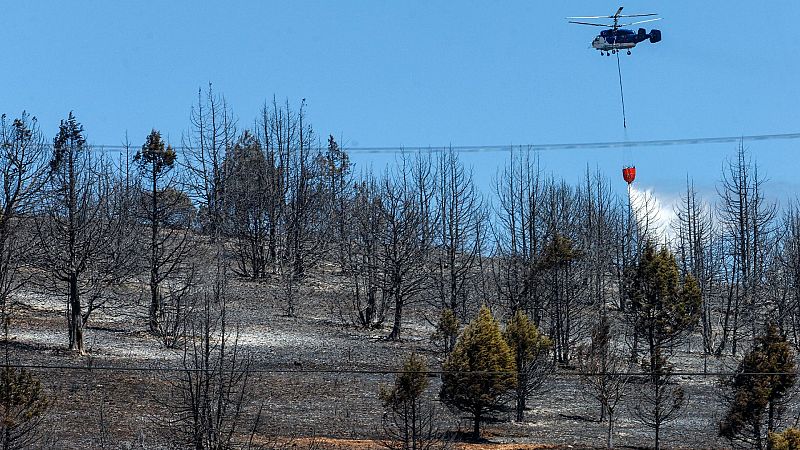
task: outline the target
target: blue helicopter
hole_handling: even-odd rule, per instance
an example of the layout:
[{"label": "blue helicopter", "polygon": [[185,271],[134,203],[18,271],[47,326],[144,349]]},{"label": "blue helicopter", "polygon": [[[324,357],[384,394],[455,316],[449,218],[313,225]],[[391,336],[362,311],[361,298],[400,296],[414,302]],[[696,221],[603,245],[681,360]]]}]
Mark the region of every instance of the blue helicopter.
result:
[{"label": "blue helicopter", "polygon": [[608,55],[627,50],[627,55],[631,54],[630,50],[639,43],[649,39],[652,44],[661,41],[661,31],[653,28],[648,34],[645,28],[639,28],[637,32],[622,27],[660,20],[662,18],[654,18],[623,24],[619,24],[619,18],[646,17],[650,17],[658,15],[654,13],[622,15],[623,7],[619,7],[616,13],[610,16],[597,16],[569,17],[566,19],[613,19],[613,24],[601,24],[569,20],[569,23],[603,27],[608,29],[602,31],[592,42],[592,47],[600,51],[601,55]]}]

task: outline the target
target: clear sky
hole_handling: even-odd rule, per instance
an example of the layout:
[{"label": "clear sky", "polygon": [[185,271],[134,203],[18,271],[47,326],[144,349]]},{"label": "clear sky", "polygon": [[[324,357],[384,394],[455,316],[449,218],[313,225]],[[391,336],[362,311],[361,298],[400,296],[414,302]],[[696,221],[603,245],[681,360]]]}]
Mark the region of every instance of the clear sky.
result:
[{"label": "clear sky", "polygon": [[[627,134],[622,129],[616,61],[588,48],[598,28],[567,24],[566,16],[612,14],[620,4],[593,0],[562,2],[508,1],[503,2],[387,1],[168,1],[97,1],[4,3],[0,31],[4,49],[0,74],[0,111],[13,116],[25,109],[37,117],[46,135],[54,136],[59,121],[73,109],[92,144],[120,144],[127,132],[132,142],[141,143],[151,128],[157,128],[176,145],[189,125],[189,111],[200,87],[212,82],[216,91],[225,96],[243,128],[252,122],[264,101],[276,97],[296,105],[305,97],[308,115],[319,135],[343,137],[343,145],[358,147],[526,144],[664,139],[800,132],[797,109],[800,94],[797,49],[800,2],[786,1],[765,3],[645,1],[625,2],[625,13],[657,12],[665,19],[645,26],[663,30],[662,43],[643,42],[621,60],[628,120]],[[568,150],[541,154],[547,170],[575,182],[587,165],[601,169],[624,187],[619,171],[624,162],[637,164],[639,189],[650,189],[667,203],[678,194],[687,176],[695,178],[700,188],[712,194],[724,160],[735,153],[736,144],[632,149],[626,158],[621,150]],[[768,190],[782,200],[798,191],[796,172],[799,140],[751,143],[750,149],[771,181]],[[462,157],[475,168],[478,184],[488,192],[491,178],[507,157],[501,153],[479,153]],[[361,154],[355,158],[359,166],[385,164],[387,158]]]}]

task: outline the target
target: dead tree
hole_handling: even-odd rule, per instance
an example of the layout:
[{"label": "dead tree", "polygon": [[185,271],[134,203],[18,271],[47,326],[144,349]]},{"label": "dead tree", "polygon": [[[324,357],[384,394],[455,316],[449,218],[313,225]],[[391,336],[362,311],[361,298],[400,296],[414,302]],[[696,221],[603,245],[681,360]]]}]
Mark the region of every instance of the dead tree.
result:
[{"label": "dead tree", "polygon": [[536,288],[541,274],[537,270],[537,264],[544,242],[543,202],[546,184],[541,175],[538,159],[528,151],[519,155],[512,155],[508,166],[499,177],[495,188],[498,198],[497,220],[493,228],[495,248],[494,255],[496,263],[492,265],[494,282],[501,305],[512,313],[520,309],[528,312],[536,327],[541,327],[545,311],[542,298]]},{"label": "dead tree", "polygon": [[687,181],[686,190],[679,205],[675,206],[675,219],[672,225],[675,236],[674,244],[682,276],[691,275],[697,280],[703,301],[700,320],[703,343],[703,351],[707,354],[719,354],[724,343],[719,336],[719,324],[722,320],[722,309],[721,298],[725,290],[721,279],[721,264],[722,252],[718,233],[714,226],[711,207],[700,199],[693,182]]},{"label": "dead tree", "polygon": [[611,326],[606,316],[602,316],[592,331],[590,344],[581,348],[580,355],[580,366],[584,383],[591,390],[587,393],[600,403],[600,422],[607,420],[607,428],[606,445],[608,449],[614,448],[614,430],[617,408],[624,396],[629,379],[627,359],[622,350],[616,347]]},{"label": "dead tree", "polygon": [[350,303],[349,307],[353,320],[358,326],[369,329],[380,328],[385,322],[388,305],[387,291],[383,289],[386,283],[386,273],[383,269],[383,250],[382,241],[386,226],[381,195],[377,182],[370,174],[364,179],[356,184],[354,199],[350,208],[350,217],[351,227],[348,248],[349,261],[347,271],[351,287]]},{"label": "dead tree", "polygon": [[198,89],[198,101],[191,111],[191,129],[184,137],[184,168],[187,175],[186,191],[199,206],[199,214],[200,228],[210,236],[215,236],[224,220],[225,211],[223,207],[227,177],[224,168],[224,161],[229,150],[233,147],[236,137],[236,122],[224,98],[214,94],[210,83],[207,90]]},{"label": "dead tree", "polygon": [[[164,402],[171,412],[165,425],[173,433],[176,442],[198,449],[215,449],[230,448],[238,442],[242,442],[247,432],[254,433],[259,423],[260,410],[255,416],[246,412],[251,393],[250,388],[250,358],[240,346],[238,340],[238,328],[230,330],[227,313],[227,287],[230,262],[226,259],[222,233],[226,228],[226,215],[222,215],[211,239],[214,244],[213,257],[205,266],[211,268],[200,278],[206,281],[195,298],[198,305],[190,321],[187,344],[184,348],[181,371],[177,379],[167,380],[171,387],[168,398]],[[224,196],[220,208],[226,208]]]},{"label": "dead tree", "polygon": [[351,171],[352,167],[348,154],[341,148],[332,135],[330,135],[326,152],[317,156],[317,160],[321,173],[320,203],[322,216],[327,218],[324,228],[325,234],[319,238],[329,241],[336,253],[340,269],[344,274],[348,269],[350,257],[348,241],[351,231],[348,227],[350,225],[348,204],[352,199],[351,195],[353,184]]},{"label": "dead tree", "polygon": [[148,312],[150,332],[159,333],[161,329],[159,319],[163,312],[164,294],[162,286],[183,269],[183,264],[190,251],[188,226],[180,227],[170,227],[165,222],[181,200],[179,196],[169,195],[170,190],[175,190],[177,185],[171,173],[175,166],[177,154],[171,146],[165,145],[158,131],[154,130],[148,135],[145,143],[135,156],[134,160],[142,177],[142,185],[140,210],[149,229],[147,260],[149,271],[150,306]]},{"label": "dead tree", "polygon": [[250,381],[249,358],[238,343],[238,331],[230,329],[227,318],[224,282],[216,282],[200,295],[198,312],[191,324],[188,342],[183,354],[181,372],[176,380],[169,380],[171,388],[167,406],[172,411],[166,426],[174,434],[175,440],[195,449],[229,448],[247,432],[256,422],[256,418],[246,413],[244,408],[248,406]]},{"label": "dead tree", "polygon": [[25,266],[33,262],[35,254],[28,218],[31,212],[36,210],[36,201],[45,173],[44,155],[46,150],[45,141],[39,129],[36,119],[23,112],[20,118],[9,121],[5,115],[0,116],[0,309],[2,313],[1,321],[6,332],[15,294],[31,277],[20,270]]},{"label": "dead tree", "polygon": [[795,202],[788,207],[783,216],[781,237],[777,240],[779,247],[773,276],[780,292],[777,296],[777,302],[775,316],[776,322],[786,335],[795,348],[800,348],[800,210]]},{"label": "dead tree", "polygon": [[322,256],[325,242],[318,237],[317,229],[321,226],[319,217],[322,182],[321,167],[314,161],[319,159],[320,153],[313,148],[314,132],[305,115],[305,98],[297,111],[292,110],[287,101],[285,106],[279,106],[274,99],[271,108],[264,107],[260,124],[261,134],[259,138],[264,148],[267,159],[270,198],[269,205],[269,217],[276,225],[269,230],[269,255],[274,258],[276,273],[279,265],[287,266],[280,271],[292,270],[298,280],[303,277],[307,268],[314,266]]},{"label": "dead tree", "polygon": [[388,337],[394,341],[400,338],[404,309],[412,302],[416,300],[416,295],[424,289],[427,276],[425,269],[427,253],[425,247],[424,229],[426,221],[423,207],[420,203],[420,192],[409,179],[413,172],[409,170],[404,158],[400,169],[390,177],[388,174],[384,177],[382,193],[384,232],[382,239],[383,271],[385,275],[385,282],[382,288],[393,306],[394,318],[392,329]]},{"label": "dead tree", "polygon": [[234,271],[238,275],[254,279],[264,278],[270,274],[268,247],[269,232],[270,226],[269,203],[274,195],[268,179],[270,171],[269,162],[265,156],[260,141],[246,129],[238,140],[225,162],[225,172],[229,174],[227,189],[229,200],[227,209],[230,232],[235,240],[234,252],[236,257],[236,267]]},{"label": "dead tree", "polygon": [[577,192],[578,202],[576,214],[579,216],[576,243],[584,252],[585,274],[588,280],[586,296],[589,303],[596,306],[599,315],[604,315],[612,296],[615,277],[623,267],[615,258],[615,250],[623,238],[617,233],[617,223],[620,218],[620,209],[610,183],[598,172],[591,174],[587,168],[584,187]]},{"label": "dead tree", "polygon": [[82,127],[70,112],[69,118],[61,122],[59,132],[54,141],[48,175],[40,205],[42,213],[37,215],[35,222],[37,243],[42,250],[42,267],[47,268],[50,276],[45,285],[50,293],[67,296],[66,306],[70,349],[84,353],[83,331],[90,314],[107,300],[108,289],[131,272],[130,212],[119,183],[112,182],[110,165],[92,153],[85,140]]},{"label": "dead tree", "polygon": [[546,201],[542,206],[545,212],[546,240],[537,264],[541,282],[537,287],[542,294],[549,335],[554,345],[553,358],[560,364],[569,365],[575,345],[587,335],[592,311],[590,302],[587,297],[584,252],[574,244],[578,240],[579,230],[579,201],[574,191],[564,183],[557,184],[552,181],[547,188]]},{"label": "dead tree", "polygon": [[764,178],[758,174],[758,166],[750,160],[744,147],[740,143],[735,160],[729,162],[723,170],[722,184],[718,189],[720,200],[718,212],[727,257],[725,262],[726,282],[729,287],[724,313],[721,347],[730,342],[732,355],[737,355],[739,340],[742,336],[741,324],[749,324],[748,334],[751,339],[757,335],[758,330],[765,322],[765,310],[761,293],[765,284],[770,251],[773,249],[774,223],[777,210],[777,205],[766,200],[763,192]]},{"label": "dead tree", "polygon": [[466,322],[473,312],[470,303],[470,297],[475,298],[478,255],[482,246],[481,238],[484,234],[481,229],[484,225],[484,218],[482,200],[476,190],[470,174],[465,168],[454,151],[450,149],[438,157],[437,183],[435,200],[438,210],[436,215],[438,222],[434,236],[434,257],[435,271],[434,282],[439,308],[448,309],[456,313],[461,322]]},{"label": "dead tree", "polygon": [[8,121],[5,115],[0,116],[0,311],[2,315],[3,364],[0,371],[0,446],[4,449],[20,449],[42,445],[43,431],[41,425],[49,404],[38,379],[25,369],[12,367],[9,351],[9,325],[16,294],[31,278],[22,269],[33,262],[35,254],[28,223],[30,213],[35,211],[35,203],[44,173],[45,142],[39,130],[36,119],[23,112],[20,118]]},{"label": "dead tree", "polygon": [[540,263],[544,275],[542,288],[547,291],[547,305],[549,329],[549,334],[554,344],[553,359],[560,364],[568,365],[572,357],[572,352],[587,328],[587,304],[584,299],[578,276],[579,261],[583,256],[579,250],[575,249],[570,239],[557,233],[544,249]]}]

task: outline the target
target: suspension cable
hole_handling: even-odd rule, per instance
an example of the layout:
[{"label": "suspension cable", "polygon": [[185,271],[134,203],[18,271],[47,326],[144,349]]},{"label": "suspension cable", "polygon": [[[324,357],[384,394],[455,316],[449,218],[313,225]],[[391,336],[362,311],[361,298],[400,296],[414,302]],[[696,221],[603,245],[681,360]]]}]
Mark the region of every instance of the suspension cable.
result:
[{"label": "suspension cable", "polygon": [[623,123],[623,127],[627,130],[626,120],[625,105],[624,98],[623,85],[621,73],[620,60],[619,53],[620,55],[620,51],[618,48],[616,51],[616,55],[618,70],[618,74],[620,91],[622,108]]}]

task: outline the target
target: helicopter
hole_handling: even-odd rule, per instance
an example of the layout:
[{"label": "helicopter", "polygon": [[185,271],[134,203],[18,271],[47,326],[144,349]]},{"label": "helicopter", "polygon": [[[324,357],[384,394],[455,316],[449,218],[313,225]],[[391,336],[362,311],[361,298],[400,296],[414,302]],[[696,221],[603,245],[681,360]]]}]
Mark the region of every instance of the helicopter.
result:
[{"label": "helicopter", "polygon": [[608,29],[602,30],[598,36],[592,41],[592,47],[600,51],[601,55],[608,55],[627,50],[627,55],[631,54],[631,49],[639,43],[649,39],[652,44],[661,41],[661,31],[653,28],[648,34],[645,28],[639,28],[637,32],[622,27],[660,20],[662,18],[654,18],[623,24],[619,24],[619,18],[646,17],[656,16],[656,13],[621,15],[623,9],[622,5],[613,16],[597,16],[569,17],[566,19],[613,19],[613,25],[584,22],[570,20],[569,23],[603,27]]}]

